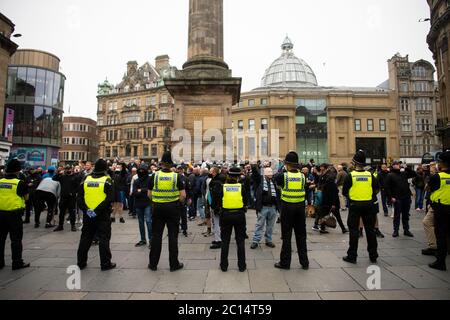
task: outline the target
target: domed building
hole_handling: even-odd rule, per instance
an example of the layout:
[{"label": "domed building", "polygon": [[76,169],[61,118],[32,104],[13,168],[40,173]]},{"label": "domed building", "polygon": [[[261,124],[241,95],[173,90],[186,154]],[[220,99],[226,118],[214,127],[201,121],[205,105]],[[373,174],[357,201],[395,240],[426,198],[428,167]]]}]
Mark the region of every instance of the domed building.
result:
[{"label": "domed building", "polygon": [[319,86],[316,75],[311,67],[294,53],[294,44],[288,36],[281,45],[282,53],[266,70],[262,78],[261,87],[241,94],[241,101],[232,108],[234,136],[234,151],[239,161],[248,160],[283,158],[286,153],[292,150],[298,151],[302,163],[307,163],[311,158],[317,163],[331,162],[336,163],[349,162],[357,148],[366,149],[370,164],[379,164],[399,157],[398,126],[398,117],[395,94],[392,90],[376,87],[369,88],[349,87],[329,87]]}]

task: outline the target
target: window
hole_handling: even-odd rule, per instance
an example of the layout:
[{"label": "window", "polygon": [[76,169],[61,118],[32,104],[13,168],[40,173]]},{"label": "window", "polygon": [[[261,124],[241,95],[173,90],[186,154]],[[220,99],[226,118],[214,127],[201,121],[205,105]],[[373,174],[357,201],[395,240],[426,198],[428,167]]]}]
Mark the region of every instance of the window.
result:
[{"label": "window", "polygon": [[138,112],[136,113],[132,112],[134,113],[129,113],[124,116],[123,122],[126,123],[131,123],[140,122],[140,113]]},{"label": "window", "polygon": [[133,155],[134,157],[138,157],[138,146],[133,146]]},{"label": "window", "polygon": [[357,119],[355,121],[355,131],[361,131],[361,120]]},{"label": "window", "polygon": [[268,130],[268,120],[267,118],[263,118],[262,120],[261,118],[261,129],[264,130]]},{"label": "window", "polygon": [[149,145],[143,145],[143,155],[144,157],[148,157],[149,155]]},{"label": "window", "polygon": [[263,105],[264,106],[268,104],[268,100],[266,98],[262,98],[261,101],[261,105]]},{"label": "window", "polygon": [[130,145],[126,145],[125,150],[125,157],[131,157],[131,147]]},{"label": "window", "polygon": [[426,131],[430,131],[431,127],[431,122],[433,122],[429,119],[417,118],[416,121],[416,130],[421,132]]},{"label": "window", "polygon": [[411,139],[401,139],[400,142],[401,155],[404,156],[412,156],[412,143]]},{"label": "window", "polygon": [[412,131],[411,122],[411,117],[407,116],[403,116],[401,117],[401,121],[402,131],[405,132],[410,132]]},{"label": "window", "polygon": [[423,81],[419,81],[421,82],[415,82],[414,85],[414,91],[419,92],[423,92],[428,91],[428,83]]},{"label": "window", "polygon": [[252,120],[249,120],[248,126],[249,126],[248,130],[253,131],[255,130],[255,120],[251,119]]},{"label": "window", "polygon": [[164,103],[168,103],[168,96],[164,94],[164,95],[161,96],[161,103],[166,104]]},{"label": "window", "polygon": [[149,110],[151,111],[146,111],[145,114],[145,121],[147,122],[156,120],[155,119],[156,111],[154,110]]},{"label": "window", "polygon": [[156,157],[158,156],[157,152],[158,154],[158,148],[157,144],[152,144],[151,147],[151,155],[152,157]]},{"label": "window", "polygon": [[386,131],[386,120],[382,119],[380,119],[379,123],[380,131]]},{"label": "window", "polygon": [[405,112],[409,112],[410,111],[409,106],[409,100],[407,99],[401,99],[400,102],[401,111]]},{"label": "window", "polygon": [[244,124],[243,120],[239,120],[238,123],[238,130],[243,130],[244,128]]},{"label": "window", "polygon": [[425,67],[421,66],[417,66],[413,69],[412,73],[414,77],[418,77],[423,78],[427,76],[427,73]]},{"label": "window", "polygon": [[419,98],[417,99],[416,100],[416,111],[431,111],[432,109],[432,103],[430,98]]},{"label": "window", "polygon": [[117,141],[118,139],[118,130],[111,130],[107,131],[107,141]]},{"label": "window", "polygon": [[139,133],[139,129],[137,128],[133,128],[129,129],[124,129],[123,133],[124,137],[123,138],[128,140],[132,140],[139,139],[140,137]]},{"label": "window", "polygon": [[238,104],[238,107],[242,107],[243,106],[243,102],[241,99]]},{"label": "window", "polygon": [[370,131],[374,131],[374,124],[372,119],[368,119],[367,122],[367,130]]},{"label": "window", "polygon": [[111,158],[111,149],[110,147],[106,147],[105,150],[105,157],[107,158]]},{"label": "window", "polygon": [[112,156],[115,157],[119,157],[118,151],[118,147],[113,147],[112,150]]},{"label": "window", "polygon": [[401,92],[408,92],[409,90],[409,88],[408,83],[400,83],[399,90]]},{"label": "window", "polygon": [[248,106],[251,107],[255,106],[255,100],[254,99],[250,99],[249,101],[248,99]]}]

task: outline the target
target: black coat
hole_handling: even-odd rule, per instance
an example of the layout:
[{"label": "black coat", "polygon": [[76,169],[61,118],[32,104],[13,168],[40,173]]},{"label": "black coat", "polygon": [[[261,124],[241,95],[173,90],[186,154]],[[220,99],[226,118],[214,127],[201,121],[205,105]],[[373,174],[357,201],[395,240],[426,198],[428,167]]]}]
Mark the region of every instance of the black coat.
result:
[{"label": "black coat", "polygon": [[385,190],[388,198],[395,198],[397,199],[409,197],[412,195],[409,184],[408,179],[416,177],[416,172],[408,168],[407,167],[403,173],[399,170],[393,170],[387,177],[385,181]]},{"label": "black coat", "polygon": [[[254,186],[255,188],[255,195],[256,201],[255,208],[257,212],[261,212],[263,206],[268,203],[275,205],[277,211],[280,211],[280,206],[281,192],[279,188],[278,189],[274,179],[272,179],[272,181],[275,187],[276,192],[276,196],[274,200],[271,193],[271,190],[265,191],[263,189],[264,184],[261,180],[259,184]],[[264,177],[260,180],[265,179],[269,180],[270,179]]]},{"label": "black coat", "polygon": [[[140,176],[134,181],[133,186],[134,206],[137,208],[145,208],[151,204],[151,203],[150,199],[148,195],[150,177],[148,175]],[[139,193],[138,190],[142,190]]]}]

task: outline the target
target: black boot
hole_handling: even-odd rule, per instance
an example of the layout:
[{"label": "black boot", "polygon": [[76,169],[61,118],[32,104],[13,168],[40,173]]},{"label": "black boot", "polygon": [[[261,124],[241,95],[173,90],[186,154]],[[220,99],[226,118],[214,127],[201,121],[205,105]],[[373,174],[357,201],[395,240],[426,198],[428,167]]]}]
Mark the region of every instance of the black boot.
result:
[{"label": "black boot", "polygon": [[429,264],[429,266],[430,268],[442,271],[447,271],[445,262],[441,262],[437,260],[433,263]]}]

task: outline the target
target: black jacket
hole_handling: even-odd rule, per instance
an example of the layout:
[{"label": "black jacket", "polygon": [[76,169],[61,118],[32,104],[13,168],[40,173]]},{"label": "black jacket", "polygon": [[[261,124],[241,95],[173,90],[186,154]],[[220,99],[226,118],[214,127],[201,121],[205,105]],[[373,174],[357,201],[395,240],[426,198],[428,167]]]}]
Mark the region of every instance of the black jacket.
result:
[{"label": "black jacket", "polygon": [[[274,185],[276,192],[276,197],[272,197],[272,193],[271,192],[269,183],[269,179],[263,176],[260,182],[260,183],[254,186],[255,188],[255,195],[256,201],[255,208],[257,212],[261,212],[263,206],[270,204],[270,205],[275,206],[276,210],[279,211],[280,205],[281,194],[280,190],[277,186],[275,181],[272,177],[272,181]],[[266,179],[268,182],[269,189],[268,191],[264,191],[264,183],[262,179]]]},{"label": "black jacket", "polygon": [[60,183],[61,187],[61,198],[74,197],[76,194],[78,190],[79,184],[80,186],[80,181],[78,176],[74,174],[70,175],[63,174],[61,175],[55,175],[53,178],[54,181],[58,181]]},{"label": "black jacket", "polygon": [[335,182],[335,174],[332,172],[328,172],[322,176],[321,176],[320,180],[322,195],[322,207],[327,208],[334,206],[338,209],[340,208],[339,191],[336,183]]},{"label": "black jacket", "polygon": [[388,171],[384,172],[385,171],[380,171],[377,178],[379,183],[380,189],[383,190],[385,189],[385,182],[387,177],[389,173]]},{"label": "black jacket", "polygon": [[398,199],[403,198],[409,197],[412,195],[409,184],[408,179],[417,177],[416,172],[407,167],[404,172],[402,172],[399,170],[392,170],[387,177],[385,181],[385,190],[387,195],[389,199],[394,198]]},{"label": "black jacket", "polygon": [[[222,174],[218,174],[213,178],[212,179],[209,184],[209,190],[211,194],[212,201],[211,208],[215,210],[219,210],[220,209],[222,205],[223,185],[226,181],[226,177]],[[245,186],[243,189],[246,190]]]},{"label": "black jacket", "polygon": [[37,173],[33,173],[33,174],[28,175],[25,181],[29,189],[30,193],[34,192],[39,185],[40,181],[41,183],[42,178],[41,174]]},{"label": "black jacket", "polygon": [[[149,185],[150,178],[147,173],[146,175],[139,175],[137,179],[134,181],[133,186],[134,206],[137,208],[145,208],[151,204],[151,202],[149,196],[148,197]],[[138,190],[142,190],[139,193]]]},{"label": "black jacket", "polygon": [[[98,214],[104,213],[108,215],[112,212],[112,203],[114,199],[112,179],[108,175],[108,178],[104,186],[104,191],[106,195],[106,199],[101,203],[98,206],[94,211]],[[78,191],[77,202],[80,209],[85,212],[88,208],[85,202],[84,185],[85,178],[83,180],[79,187]],[[106,175],[105,173],[95,173],[95,172],[90,175],[94,178],[100,178]]]}]

